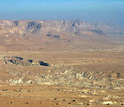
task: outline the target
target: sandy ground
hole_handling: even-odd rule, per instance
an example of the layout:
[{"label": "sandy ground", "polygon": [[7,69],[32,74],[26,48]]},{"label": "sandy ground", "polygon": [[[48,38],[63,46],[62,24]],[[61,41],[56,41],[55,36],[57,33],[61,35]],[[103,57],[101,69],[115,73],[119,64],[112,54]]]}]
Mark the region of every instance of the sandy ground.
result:
[{"label": "sandy ground", "polygon": [[[93,101],[91,100],[96,100],[104,96],[106,96],[105,94],[101,95],[87,95],[87,96],[78,92],[79,91],[73,91],[80,88],[77,87],[75,88],[64,86],[40,86],[36,85],[34,86],[30,85],[32,86],[4,86],[0,87],[0,106],[3,107],[86,107],[84,106],[93,107],[106,107],[105,105],[93,104],[87,102],[87,100]],[[111,106],[110,104],[109,107],[119,107],[119,105]],[[108,93],[110,91],[108,90],[104,90]],[[85,89],[87,88],[82,88]]]},{"label": "sandy ground", "polygon": [[[111,71],[120,72],[123,79],[124,75],[124,53],[122,52],[104,52],[100,51],[98,52],[92,51],[88,51],[90,52],[0,52],[0,75],[1,81],[3,81],[9,78],[13,78],[18,71],[19,73],[19,69],[24,71],[19,75],[27,77],[31,75],[39,74],[48,72],[49,70],[58,69],[62,67],[60,66],[64,66],[64,68],[70,68],[70,69],[76,66],[77,68],[75,69],[81,69],[85,71],[93,71],[91,70],[102,71],[108,73]],[[6,83],[1,82],[0,91],[0,107],[86,107],[108,107],[108,105],[104,105],[97,103],[98,100],[98,102],[105,97],[109,95],[113,95],[121,97],[122,98],[120,98],[115,99],[121,101],[119,102],[123,102],[124,98],[124,90],[117,90],[101,89],[99,93],[99,89],[93,89],[82,87],[76,87],[57,85],[26,85],[22,84],[14,85],[10,85]],[[29,59],[42,60],[51,64],[51,66],[49,67],[23,67],[12,65],[5,65],[3,61],[3,56],[21,56],[21,57]],[[95,90],[96,94],[94,94],[84,93],[84,90],[90,90],[89,92],[93,90]],[[109,105],[109,107],[122,107],[124,106],[120,104],[116,105]],[[96,101],[97,102],[96,103],[92,103],[92,101]]]}]

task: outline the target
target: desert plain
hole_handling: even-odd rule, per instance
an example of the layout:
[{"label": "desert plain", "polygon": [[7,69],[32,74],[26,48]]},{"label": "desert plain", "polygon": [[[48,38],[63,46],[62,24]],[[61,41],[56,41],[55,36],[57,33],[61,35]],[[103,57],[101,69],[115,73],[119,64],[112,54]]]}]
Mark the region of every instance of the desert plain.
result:
[{"label": "desert plain", "polygon": [[0,107],[109,107],[124,107],[124,43],[123,28],[114,27],[105,23],[88,23],[81,21],[7,21],[3,20],[5,21],[0,21]]},{"label": "desert plain", "polygon": [[[108,106],[113,107],[123,106],[124,104],[124,71],[123,73],[124,67],[124,52],[95,51],[81,52],[1,52],[0,59],[0,82],[1,86],[0,87],[0,103],[1,107],[7,106],[14,107],[22,107],[20,106],[29,107],[81,107],[86,106],[97,107],[101,106],[102,107]],[[50,64],[50,66],[29,66],[15,65],[10,63],[6,65],[3,59],[3,56],[20,56],[27,59],[42,60]]]}]

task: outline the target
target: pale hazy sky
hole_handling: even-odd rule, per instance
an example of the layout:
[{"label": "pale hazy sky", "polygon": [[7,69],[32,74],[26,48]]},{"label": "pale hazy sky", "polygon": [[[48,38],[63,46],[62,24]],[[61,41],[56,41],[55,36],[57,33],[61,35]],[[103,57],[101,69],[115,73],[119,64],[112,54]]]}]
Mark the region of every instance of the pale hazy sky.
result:
[{"label": "pale hazy sky", "polygon": [[119,24],[124,25],[124,0],[0,0],[0,19],[36,19],[43,20],[48,19],[46,20],[66,19],[79,19],[89,21],[102,21],[111,22]]}]

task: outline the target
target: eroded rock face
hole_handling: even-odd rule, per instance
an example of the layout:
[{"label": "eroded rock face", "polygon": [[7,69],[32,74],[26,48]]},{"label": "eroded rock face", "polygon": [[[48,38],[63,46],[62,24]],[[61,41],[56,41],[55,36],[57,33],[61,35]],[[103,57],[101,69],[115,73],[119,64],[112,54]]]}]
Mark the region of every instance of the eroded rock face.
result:
[{"label": "eroded rock face", "polygon": [[41,24],[37,22],[33,21],[29,22],[28,21],[27,29],[26,29],[28,32],[35,33],[41,29]]},{"label": "eroded rock face", "polygon": [[35,61],[31,59],[29,60],[27,60],[21,57],[15,56],[10,57],[12,56],[4,56],[4,60],[5,64],[12,64],[26,66],[49,66],[51,65],[42,61]]},{"label": "eroded rock face", "polygon": [[[5,66],[11,67],[11,69],[5,71],[7,72],[13,77],[11,81],[7,80],[12,84],[14,83],[16,84],[20,84],[21,82],[25,84],[40,84],[59,85],[63,85],[72,86],[85,87],[90,88],[90,87],[94,88],[105,89],[111,89],[124,90],[123,85],[124,87],[124,80],[122,74],[118,72],[112,72],[112,71],[108,73],[103,71],[97,71],[93,70],[89,71],[83,71],[83,68],[80,66],[72,66],[74,67],[68,66],[50,64],[52,65],[49,67],[45,67],[41,68],[41,66],[49,66],[49,64],[42,61],[35,61],[31,59],[29,59],[27,60],[21,57],[15,56],[11,57],[4,57],[4,60]],[[20,80],[20,78],[27,78],[24,80],[25,79]],[[21,65],[22,66],[17,66],[17,65]],[[18,68],[18,70],[16,69],[14,68]],[[33,71],[33,72],[30,71],[34,70]],[[31,67],[26,67],[29,66]],[[37,68],[36,66],[37,64]],[[16,66],[13,66],[14,65]]]},{"label": "eroded rock face", "polygon": [[113,70],[112,73],[108,76],[111,78],[120,78],[121,76],[121,74],[119,73],[115,73]]},{"label": "eroded rock face", "polygon": [[23,84],[23,78],[15,79],[17,78],[13,79],[10,79],[10,81],[11,85],[22,84]]},{"label": "eroded rock face", "polygon": [[95,23],[89,22],[87,22],[79,20],[55,20],[49,21],[51,20],[32,21],[34,20],[30,21],[3,21],[5,20],[1,21],[0,22],[1,25],[5,25],[11,27],[13,27],[13,25],[17,26],[17,27],[25,29],[25,31],[28,31],[32,33],[36,33],[38,31],[42,30],[44,32],[46,30],[48,34],[49,31],[53,32],[51,31],[59,32],[57,31],[62,32],[62,31],[67,32],[71,32],[75,34],[80,34],[84,31],[87,31],[101,35],[101,34],[104,35],[104,32],[108,33],[108,31],[112,33],[112,31],[115,32],[114,30],[118,31],[124,29],[120,27],[120,28],[115,25],[116,26],[107,23],[93,22]]},{"label": "eroded rock face", "polygon": [[[53,21],[46,20],[36,21],[32,20],[26,21],[7,21],[4,20],[0,21],[0,46],[1,44],[0,50],[5,50],[18,51],[22,50],[26,51],[29,50],[33,51],[44,50],[70,50],[101,50],[107,48],[107,49],[111,49],[116,48],[116,47],[119,42],[120,46],[124,38],[122,35],[124,34],[124,28],[110,25],[112,24],[101,23],[97,23],[87,22],[79,20],[51,20]],[[114,35],[118,37],[113,39]]]},{"label": "eroded rock face", "polygon": [[[100,72],[96,71],[98,72],[92,71],[93,72],[79,71],[75,71],[67,70],[60,72],[62,71],[57,72],[56,73],[54,68],[53,71],[43,73],[36,76],[33,76],[33,78],[27,78],[26,76],[27,80],[26,81],[22,80],[24,84],[40,84],[38,85],[42,84],[47,85],[45,84],[52,85],[65,85],[70,86],[85,87],[89,88],[93,87],[91,88],[104,89],[111,89],[124,90],[123,87],[124,83],[124,79],[116,79],[118,78],[112,79],[114,78],[110,79],[104,72]],[[10,83],[13,83],[13,81],[10,81]],[[20,78],[18,78],[18,80],[19,82]],[[15,83],[17,82],[15,81],[14,81]],[[18,82],[16,83],[19,84]],[[54,70],[54,74],[53,72]]]},{"label": "eroded rock face", "polygon": [[104,105],[111,105],[115,104],[111,101],[105,101],[101,103]]}]

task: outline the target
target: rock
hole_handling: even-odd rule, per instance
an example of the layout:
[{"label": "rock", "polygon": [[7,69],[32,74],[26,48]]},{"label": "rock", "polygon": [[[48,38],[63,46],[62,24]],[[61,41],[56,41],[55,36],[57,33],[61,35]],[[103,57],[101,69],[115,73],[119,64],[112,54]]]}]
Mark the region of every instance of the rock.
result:
[{"label": "rock", "polygon": [[3,91],[9,91],[7,89],[3,89]]},{"label": "rock", "polygon": [[29,59],[27,60],[21,57],[17,56],[10,56],[12,57],[8,56],[4,56],[4,59],[3,57],[5,64],[10,64],[8,63],[12,64],[26,66],[35,66],[33,65],[38,66],[38,65],[41,66],[50,66],[50,64],[48,63],[46,63],[42,61],[35,61],[31,59]]},{"label": "rock", "polygon": [[23,82],[23,78],[16,79],[15,77],[15,79],[11,80],[13,79],[10,79],[10,83],[11,85],[22,84]]},{"label": "rock", "polygon": [[26,80],[26,84],[32,84],[33,83],[32,80],[28,80],[27,82]]},{"label": "rock", "polygon": [[111,101],[105,101],[101,103],[104,105],[112,105],[114,103]]}]

